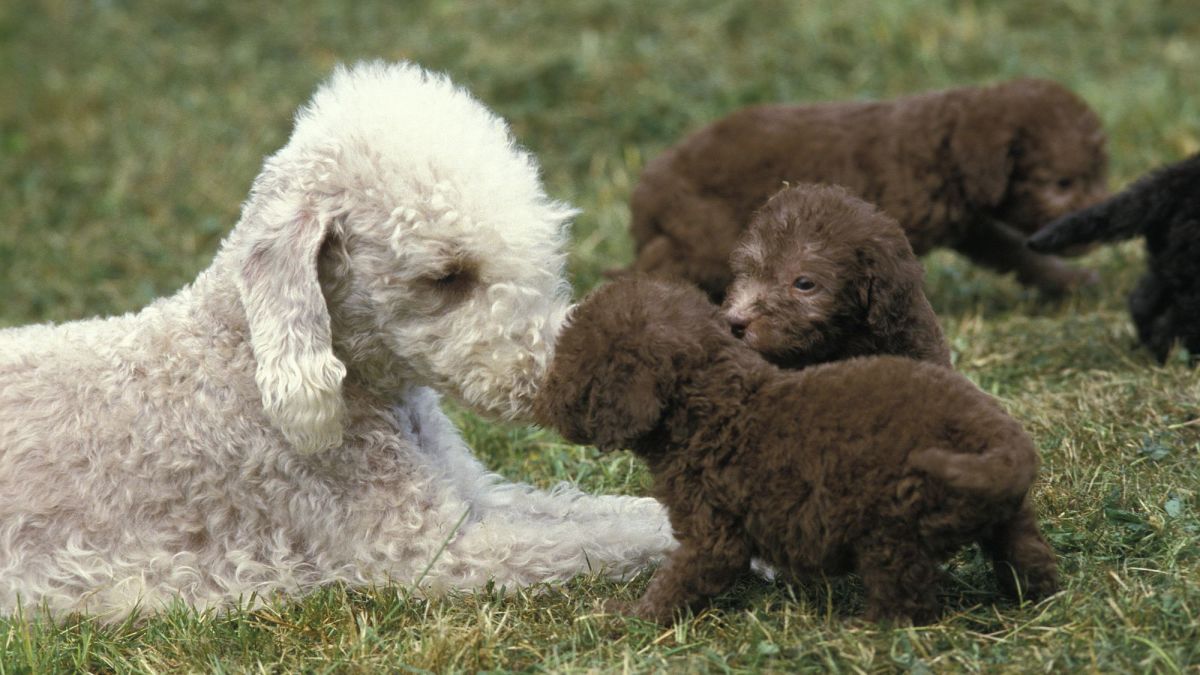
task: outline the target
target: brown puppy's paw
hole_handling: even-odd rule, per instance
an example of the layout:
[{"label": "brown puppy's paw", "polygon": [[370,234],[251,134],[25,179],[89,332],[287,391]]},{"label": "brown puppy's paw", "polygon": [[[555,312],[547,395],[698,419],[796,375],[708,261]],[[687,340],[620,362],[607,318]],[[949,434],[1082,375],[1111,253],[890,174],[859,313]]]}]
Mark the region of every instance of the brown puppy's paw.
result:
[{"label": "brown puppy's paw", "polygon": [[1089,268],[1073,268],[1073,274],[1068,281],[1070,286],[1073,290],[1100,285],[1101,279],[1099,272]]},{"label": "brown puppy's paw", "polygon": [[867,623],[887,627],[894,627],[901,628],[911,626],[915,624],[911,618],[899,613],[878,608],[868,608],[861,618]]},{"label": "brown puppy's paw", "polygon": [[609,598],[602,603],[602,611],[607,614],[626,616],[633,615],[634,602],[627,601],[614,598]]},{"label": "brown puppy's paw", "polygon": [[1010,598],[1024,601],[1037,602],[1055,594],[1060,590],[1060,583],[1056,566],[1052,563],[1029,566],[1018,572],[1008,563],[997,563],[996,575],[1002,592]]},{"label": "brown puppy's paw", "polygon": [[1017,279],[1023,283],[1031,283],[1037,287],[1043,295],[1050,297],[1061,297],[1082,289],[1099,285],[1100,276],[1097,271],[1086,268],[1072,268],[1064,265],[1050,273],[1041,274],[1035,279]]},{"label": "brown puppy's paw", "polygon": [[668,625],[675,622],[678,617],[678,610],[673,607],[654,604],[643,599],[632,602],[613,599],[609,599],[603,603],[604,612],[611,614],[634,618],[653,623]]},{"label": "brown puppy's paw", "polygon": [[940,608],[926,607],[904,609],[896,608],[869,607],[862,617],[865,621],[883,626],[899,628],[930,625],[939,621],[941,615]]}]

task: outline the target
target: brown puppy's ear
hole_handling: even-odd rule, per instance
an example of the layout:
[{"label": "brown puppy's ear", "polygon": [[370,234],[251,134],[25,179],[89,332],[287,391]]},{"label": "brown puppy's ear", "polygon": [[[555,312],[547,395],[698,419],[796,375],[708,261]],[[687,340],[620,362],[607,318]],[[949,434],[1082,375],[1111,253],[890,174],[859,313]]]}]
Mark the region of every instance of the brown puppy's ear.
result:
[{"label": "brown puppy's ear", "polygon": [[859,250],[860,267],[864,272],[858,283],[859,304],[865,309],[867,323],[873,335],[888,336],[902,329],[903,324],[907,318],[913,303],[912,295],[920,290],[924,278],[918,262],[899,260],[895,256],[877,251],[867,251]]},{"label": "brown puppy's ear", "polygon": [[866,314],[866,321],[871,333],[878,335],[885,335],[890,333],[891,318],[888,309],[893,303],[890,299],[894,292],[887,280],[870,275],[859,281],[859,299],[861,306],[865,308]]},{"label": "brown puppy's ear", "polygon": [[995,207],[1001,203],[1007,191],[1010,178],[1014,170],[1017,131],[1012,121],[1006,117],[1002,101],[975,100],[970,102],[960,115],[950,140],[950,151],[961,178],[961,186],[966,198],[971,204],[981,207]]},{"label": "brown puppy's ear", "polygon": [[573,358],[559,353],[538,395],[534,408],[535,418],[542,424],[556,428],[566,439],[574,443],[593,445],[604,452],[628,447],[639,438],[649,433],[657,426],[663,410],[655,369],[630,354],[605,354],[598,358]]},{"label": "brown puppy's ear", "polygon": [[592,436],[591,443],[601,451],[611,451],[630,447],[633,442],[654,430],[662,416],[663,402],[659,394],[654,375],[649,369],[642,369],[621,380],[611,380],[592,389],[587,414],[587,424]]}]

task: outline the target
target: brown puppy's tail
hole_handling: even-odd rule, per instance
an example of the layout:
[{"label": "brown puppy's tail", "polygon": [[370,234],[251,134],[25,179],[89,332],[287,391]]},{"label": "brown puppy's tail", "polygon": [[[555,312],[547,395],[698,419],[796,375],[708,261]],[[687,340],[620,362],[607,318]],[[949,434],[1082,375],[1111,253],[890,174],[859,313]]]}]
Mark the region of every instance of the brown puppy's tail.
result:
[{"label": "brown puppy's tail", "polygon": [[955,490],[972,494],[991,500],[998,500],[1021,497],[1027,493],[1035,478],[1038,466],[1038,457],[1031,443],[1018,442],[1010,445],[992,446],[977,454],[966,454],[940,448],[930,448],[914,452],[909,458],[910,465],[933,476]]}]

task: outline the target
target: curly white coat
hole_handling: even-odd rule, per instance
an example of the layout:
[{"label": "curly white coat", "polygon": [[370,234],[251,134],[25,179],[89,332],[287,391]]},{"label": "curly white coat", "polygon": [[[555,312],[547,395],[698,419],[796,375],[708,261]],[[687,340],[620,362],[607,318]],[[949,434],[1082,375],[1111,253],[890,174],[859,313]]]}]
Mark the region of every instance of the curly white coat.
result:
[{"label": "curly white coat", "polygon": [[438,390],[492,416],[515,419],[525,415],[569,306],[562,252],[570,209],[545,197],[533,158],[517,148],[505,123],[447,80],[408,64],[368,63],[337,71],[298,114],[290,142],[266,161],[238,222],[208,269],[185,289],[130,316],[0,330],[0,612],[12,612],[20,604],[120,618],[139,606],[155,609],[178,598],[197,607],[220,606],[242,597],[301,592],[335,580],[358,584],[389,582],[459,588],[565,579],[588,569],[621,576],[652,562],[674,545],[663,509],[652,499],[586,495],[566,486],[549,493],[505,482],[483,469],[439,407]]}]

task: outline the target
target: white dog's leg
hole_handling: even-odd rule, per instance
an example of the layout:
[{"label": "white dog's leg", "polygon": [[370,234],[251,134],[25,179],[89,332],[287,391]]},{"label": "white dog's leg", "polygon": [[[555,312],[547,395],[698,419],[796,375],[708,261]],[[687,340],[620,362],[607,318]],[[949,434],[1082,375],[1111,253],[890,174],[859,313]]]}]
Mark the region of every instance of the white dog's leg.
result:
[{"label": "white dog's leg", "polygon": [[659,561],[675,544],[662,506],[653,499],[629,497],[585,495],[574,490],[557,490],[548,494],[526,486],[503,483],[464,502],[463,516],[446,538],[446,545],[433,557],[417,583],[438,586],[476,586],[491,580],[498,584],[525,585],[538,582],[566,580],[579,574],[596,573],[616,578],[627,577]]},{"label": "white dog's leg", "polygon": [[497,476],[486,474],[480,477],[491,483],[469,498],[463,512],[465,516],[443,551],[430,567],[427,582],[461,584],[465,572],[475,584],[491,579],[499,584],[522,584],[565,580],[580,574],[595,573],[622,579],[657,563],[676,546],[664,507],[654,499],[623,496],[593,496],[564,485],[548,493],[526,485],[495,483]]},{"label": "white dog's leg", "polygon": [[594,497],[564,483],[550,492],[506,481],[485,469],[473,456],[453,426],[437,406],[437,396],[431,393],[410,401],[411,411],[421,420],[415,425],[423,452],[435,463],[455,498],[462,501],[462,518],[425,574],[425,583],[456,585],[484,583],[489,577],[499,583],[527,583],[566,579],[581,573],[595,572],[617,577],[626,576],[657,562],[676,545],[664,507],[654,499],[611,495]]}]

